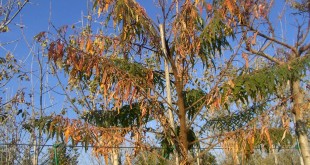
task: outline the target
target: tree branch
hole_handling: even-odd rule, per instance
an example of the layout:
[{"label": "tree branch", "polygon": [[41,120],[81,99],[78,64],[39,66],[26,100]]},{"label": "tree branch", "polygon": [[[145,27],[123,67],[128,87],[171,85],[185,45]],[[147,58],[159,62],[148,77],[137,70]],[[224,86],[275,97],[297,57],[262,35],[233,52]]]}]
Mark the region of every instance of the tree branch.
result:
[{"label": "tree branch", "polygon": [[13,16],[9,19],[8,18],[9,13],[7,16],[3,24],[0,25],[0,31],[2,31],[8,24],[12,22],[15,17],[19,14],[24,7],[29,1],[30,0],[25,0],[18,10],[15,12]]},{"label": "tree branch", "polygon": [[298,53],[296,49],[292,46],[286,43],[282,42],[278,40],[273,37],[270,37],[253,28],[251,27],[250,26],[250,30],[256,32],[257,34],[258,35],[264,38],[274,42],[287,48],[291,50],[295,53]]},{"label": "tree branch", "polygon": [[278,59],[275,58],[270,55],[267,54],[262,51],[258,51],[251,48],[250,47],[249,52],[252,52],[250,53],[255,54],[265,58],[277,64],[283,64],[283,62],[278,60]]}]

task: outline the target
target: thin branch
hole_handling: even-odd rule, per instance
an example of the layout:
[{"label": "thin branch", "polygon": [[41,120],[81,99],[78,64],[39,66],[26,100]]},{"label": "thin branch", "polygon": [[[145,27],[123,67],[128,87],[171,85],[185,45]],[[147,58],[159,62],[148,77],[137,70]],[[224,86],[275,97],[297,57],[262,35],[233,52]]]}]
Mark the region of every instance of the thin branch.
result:
[{"label": "thin branch", "polygon": [[[78,114],[79,114],[79,110],[76,105],[72,102],[70,97],[68,93],[66,92],[65,88],[62,84],[58,75],[59,74],[55,74],[56,77],[58,81],[60,86],[64,92],[66,96],[66,97],[73,107],[75,112]],[[55,71],[56,71],[56,68],[53,64],[52,66]]]},{"label": "thin branch", "polygon": [[302,45],[305,41],[309,34],[310,30],[310,20],[309,18],[308,25],[306,31],[303,35],[304,36],[300,36],[303,37],[298,41],[298,45]]},{"label": "thin branch", "polygon": [[273,37],[270,37],[253,28],[251,27],[250,26],[250,30],[256,32],[257,34],[258,35],[269,40],[274,42],[287,48],[291,50],[295,53],[297,53],[297,50],[292,46],[288,44],[278,40]]},{"label": "thin branch", "polygon": [[300,55],[304,52],[308,50],[310,50],[310,43],[307,44],[300,47],[299,52]]},{"label": "thin branch", "polygon": [[29,1],[30,0],[25,0],[18,10],[15,12],[13,16],[9,19],[8,20],[9,13],[8,13],[4,23],[1,25],[0,26],[0,31],[4,30],[2,29],[4,28],[13,21],[13,20],[21,11]]},{"label": "thin branch", "polygon": [[278,59],[275,58],[270,55],[267,54],[262,51],[257,51],[251,48],[250,47],[249,52],[252,52],[250,53],[255,54],[265,58],[277,64],[283,64],[283,62],[278,60]]}]

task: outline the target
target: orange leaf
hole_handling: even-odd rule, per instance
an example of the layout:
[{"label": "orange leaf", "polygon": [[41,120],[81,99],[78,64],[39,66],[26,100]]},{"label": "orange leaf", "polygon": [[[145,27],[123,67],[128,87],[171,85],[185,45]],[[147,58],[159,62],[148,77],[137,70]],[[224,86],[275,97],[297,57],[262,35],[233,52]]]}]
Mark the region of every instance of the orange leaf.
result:
[{"label": "orange leaf", "polygon": [[64,44],[60,43],[62,42],[58,40],[57,42],[57,46],[56,51],[57,55],[60,55],[57,57],[62,57],[63,53]]},{"label": "orange leaf", "polygon": [[212,10],[212,5],[209,3],[208,2],[206,6],[207,12],[211,12]]},{"label": "orange leaf", "polygon": [[104,10],[107,11],[108,11],[109,5],[108,3],[110,2],[106,2],[106,4],[104,6]]},{"label": "orange leaf", "polygon": [[66,129],[65,134],[64,132],[65,139],[65,143],[67,143],[70,135],[71,129],[69,125]]},{"label": "orange leaf", "polygon": [[234,7],[233,2],[230,2],[233,0],[225,0],[226,7],[227,7],[231,14],[233,14],[235,9],[235,5]]},{"label": "orange leaf", "polygon": [[108,154],[104,154],[105,165],[106,164],[108,164],[108,160],[109,160]]},{"label": "orange leaf", "polygon": [[86,45],[86,51],[89,52],[91,51],[92,47],[92,42],[89,38]]}]

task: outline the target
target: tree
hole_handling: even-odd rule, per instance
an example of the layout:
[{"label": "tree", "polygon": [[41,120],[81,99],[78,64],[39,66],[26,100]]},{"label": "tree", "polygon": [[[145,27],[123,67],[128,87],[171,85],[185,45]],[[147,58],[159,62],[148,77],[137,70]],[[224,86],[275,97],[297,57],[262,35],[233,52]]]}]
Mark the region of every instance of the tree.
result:
[{"label": "tree", "polygon": [[[215,56],[216,52],[221,52],[222,48],[228,45],[227,37],[233,34],[222,30],[227,26],[222,22],[223,18],[218,13],[212,14],[212,23],[208,24],[200,15],[197,8],[198,4],[188,1],[185,2],[180,13],[178,13],[173,22],[173,29],[168,32],[175,36],[169,41],[166,35],[164,37],[167,43],[166,48],[167,54],[162,53],[162,48],[158,44],[160,40],[160,35],[158,29],[153,21],[146,14],[142,7],[134,1],[112,1],[105,3],[97,0],[94,5],[98,10],[99,15],[110,7],[112,12],[107,19],[113,19],[114,24],[118,25],[122,24],[121,29],[117,37],[112,38],[103,34],[94,35],[90,33],[91,29],[87,28],[81,33],[79,37],[74,36],[68,41],[60,39],[50,43],[48,51],[50,60],[61,65],[65,64],[64,68],[70,73],[70,85],[77,85],[82,81],[89,81],[89,85],[94,84],[93,90],[90,87],[90,92],[99,90],[102,95],[102,99],[107,101],[105,107],[112,102],[114,110],[121,108],[123,102],[128,102],[130,106],[132,102],[140,102],[140,110],[147,109],[151,102],[159,114],[155,116],[162,125],[162,129],[167,133],[172,131],[174,133],[169,138],[176,144],[178,152],[183,156],[183,163],[188,161],[187,153],[189,148],[188,139],[189,127],[187,121],[187,111],[185,105],[184,90],[188,88],[189,74],[194,67],[197,61],[201,61],[204,66],[210,66],[212,56]],[[179,123],[179,131],[171,129],[171,125],[166,123],[167,119],[161,109],[160,102],[165,97],[162,91],[156,91],[161,88],[154,83],[156,75],[163,71],[155,69],[160,65],[160,59],[166,58],[172,69],[172,77],[176,106],[168,105],[174,112]],[[134,61],[135,57],[129,57],[134,50],[141,54],[143,49],[155,53],[153,64],[140,71],[136,70],[124,70],[123,66],[127,63],[134,65],[139,63]],[[172,8],[166,11],[164,1],[160,1],[164,16],[163,23],[165,25],[167,20],[166,13],[172,12]],[[149,52],[148,54],[141,56],[144,60],[151,59]],[[214,90],[208,94],[209,98]],[[181,26],[181,31],[176,30]],[[75,65],[65,65],[72,63]],[[94,68],[86,66],[96,66]],[[174,6],[175,2],[170,5]]]},{"label": "tree", "polygon": [[[280,37],[280,28],[277,28],[277,24],[272,21],[274,18],[272,11],[274,7],[273,1],[245,1],[237,1],[234,6],[230,0],[224,2],[231,16],[230,18],[239,28],[240,32],[245,39],[242,56],[246,63],[246,67],[248,74],[240,76],[237,79],[241,78],[234,84],[240,89],[236,92],[242,92],[244,100],[249,96],[252,98],[257,98],[255,95],[259,93],[265,97],[275,97],[281,102],[287,103],[288,107],[292,106],[291,110],[294,120],[296,134],[300,145],[304,163],[310,165],[310,153],[308,140],[306,130],[305,123],[307,119],[304,117],[309,103],[305,97],[305,93],[304,82],[309,80],[304,78],[309,67],[309,57],[310,45],[307,41],[309,37],[310,24],[309,19],[309,1],[304,1],[300,2],[296,1],[283,2],[276,5],[280,5],[292,11],[282,14],[279,19],[281,20],[288,16],[295,17],[294,23],[297,25],[292,27],[297,31],[292,33],[296,41],[289,42],[289,37],[284,35]],[[249,64],[249,56],[262,57],[268,61],[269,68],[264,67],[258,71],[250,71]],[[282,113],[291,113],[285,111]],[[260,45],[257,41],[262,42]],[[269,54],[274,52],[274,55]]]},{"label": "tree", "polygon": [[[207,2],[200,0],[170,1],[158,0],[157,4],[161,16],[156,19],[152,16],[135,0],[95,0],[93,6],[97,14],[99,25],[94,25],[95,16],[89,15],[87,26],[68,36],[71,30],[66,27],[58,29],[56,39],[49,40],[47,54],[53,68],[62,69],[70,76],[68,82],[71,90],[75,89],[79,93],[77,97],[69,100],[72,104],[75,111],[80,115],[79,106],[92,113],[101,110],[104,115],[106,111],[115,110],[120,114],[124,111],[123,106],[139,112],[141,118],[134,115],[129,116],[138,120],[123,127],[114,121],[115,126],[88,122],[80,120],[71,120],[58,116],[48,121],[48,131],[64,136],[66,142],[70,139],[75,143],[80,142],[86,147],[90,144],[96,145],[95,152],[100,153],[107,157],[108,149],[97,144],[103,143],[117,146],[124,142],[126,133],[131,133],[134,140],[133,145],[138,149],[147,150],[153,146],[146,141],[146,132],[161,136],[169,155],[172,151],[169,147],[174,146],[182,164],[188,164],[203,156],[216,145],[220,144],[237,153],[248,154],[256,144],[268,143],[268,147],[272,149],[274,140],[270,137],[272,125],[267,121],[273,115],[283,119],[281,126],[285,128],[281,137],[288,137],[290,112],[282,108],[291,106],[296,120],[296,131],[305,164],[309,164],[308,155],[309,149],[304,123],[303,113],[306,104],[303,81],[309,67],[309,44],[307,43],[309,26],[304,24],[297,27],[297,43],[290,44],[277,37],[277,33],[271,20],[275,18],[273,14],[272,1],[262,0],[235,1],[229,0]],[[284,2],[280,4],[301,15],[296,16],[297,21],[309,20],[307,9],[299,7],[295,10],[297,2]],[[206,149],[192,156],[188,153],[192,146],[197,143]],[[166,96],[164,80],[171,84],[172,101],[170,104]],[[159,129],[164,133],[156,132],[156,127],[148,125],[148,121],[140,120],[147,116],[160,125]],[[162,63],[166,60],[170,69],[169,81],[165,78]],[[168,113],[170,108],[176,127],[169,121]],[[241,67],[235,61],[241,59],[246,62]],[[274,56],[268,55],[276,51]],[[95,121],[103,119],[95,117]],[[107,119],[114,119],[113,115]],[[42,32],[40,38],[45,36]],[[111,139],[111,133],[115,138]]]},{"label": "tree", "polygon": [[[23,140],[23,130],[22,125],[25,121],[23,109],[26,104],[25,99],[25,91],[23,88],[17,89],[12,90],[11,86],[12,82],[19,82],[27,81],[29,78],[26,72],[22,71],[22,64],[14,57],[13,53],[9,51],[5,51],[4,55],[0,57],[0,90],[1,94],[0,101],[0,138],[2,143],[1,150],[1,164],[10,164],[26,162],[30,160],[25,153],[29,150],[28,146],[19,146],[15,145],[19,143]],[[23,2],[14,0],[10,0],[3,2],[1,0],[0,9],[0,34],[9,31],[9,26],[17,15],[18,15],[25,6],[28,1]],[[12,41],[8,42],[0,41],[1,48],[11,44]]]},{"label": "tree", "polygon": [[49,156],[44,164],[52,165],[56,164],[55,155],[56,150],[57,152],[57,158],[58,164],[63,164],[74,165],[78,164],[78,159],[79,155],[76,148],[72,148],[68,147],[63,144],[59,144],[54,146],[53,147],[48,149]]}]

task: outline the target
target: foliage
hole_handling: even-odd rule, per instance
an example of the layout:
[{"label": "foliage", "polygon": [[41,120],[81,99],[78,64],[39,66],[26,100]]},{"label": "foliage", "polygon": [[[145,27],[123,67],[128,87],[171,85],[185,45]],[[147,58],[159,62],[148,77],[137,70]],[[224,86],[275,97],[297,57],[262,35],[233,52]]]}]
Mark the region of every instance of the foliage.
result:
[{"label": "foliage", "polygon": [[147,151],[139,153],[139,155],[137,155],[136,160],[135,159],[134,164],[141,165],[158,165],[171,164],[172,162],[166,159],[161,158],[157,155],[161,155],[160,154],[158,150],[155,150],[151,152],[147,152]]},{"label": "foliage", "polygon": [[[297,150],[285,149],[286,150],[281,150],[281,151],[276,153],[278,157],[279,158],[280,158],[278,163],[281,164],[300,164],[300,158]],[[263,164],[275,164],[274,155],[271,154],[264,156],[261,152],[257,151],[247,160],[246,159],[246,164],[252,165]],[[224,160],[220,161],[222,165],[233,165],[233,161],[231,157],[231,156],[228,155]]]},{"label": "foliage", "polygon": [[229,83],[225,84],[223,88],[222,88],[224,96],[230,96],[233,101],[238,101],[239,99],[243,103],[249,103],[249,97],[255,100],[259,100],[261,98],[265,98],[269,96],[275,94],[281,90],[281,86],[285,85],[289,81],[302,78],[306,73],[307,69],[309,69],[310,65],[310,56],[306,56],[288,63],[260,69],[254,71],[247,74],[242,74],[234,79]]},{"label": "foliage", "polygon": [[204,100],[202,99],[205,95],[205,93],[201,90],[191,89],[191,90],[183,92],[183,94],[185,98],[185,106],[187,110],[187,117],[190,121],[192,119],[199,109],[203,108],[204,104]]},{"label": "foliage", "polygon": [[264,112],[265,104],[267,103],[261,103],[263,104],[254,105],[252,106],[248,109],[227,115],[224,115],[217,117],[212,118],[207,121],[206,127],[213,129],[217,129],[221,131],[235,131],[241,129],[247,124],[254,120]]},{"label": "foliage", "polygon": [[[76,148],[71,148],[64,145],[66,144],[58,144],[56,149],[57,151],[58,160],[58,164],[76,165],[78,164],[78,161],[79,153],[78,153]],[[50,165],[54,165],[55,164],[55,160],[54,153],[55,155],[54,147],[48,149],[49,157],[47,162],[46,163]]]},{"label": "foliage", "polygon": [[[137,135],[133,138],[139,138],[139,133],[137,132],[135,127],[122,127],[124,128],[113,127],[107,128],[95,126],[83,121],[74,119],[71,120],[58,115],[59,116],[49,116],[43,117],[35,121],[35,126],[47,134],[50,139],[56,137],[57,141],[61,141],[63,143],[68,143],[70,139],[73,147],[77,144],[81,144],[87,151],[89,146],[92,146],[93,151],[95,154],[95,156],[101,155],[105,156],[106,163],[108,160],[108,153],[111,152],[112,148],[118,146],[124,142],[124,138],[127,133],[130,132]],[[25,124],[24,127],[28,127],[29,124]]]},{"label": "foliage", "polygon": [[105,110],[99,111],[90,111],[85,113],[81,118],[88,122],[98,126],[107,128],[108,127],[119,127],[123,128],[130,127],[130,126],[137,127],[143,123],[147,123],[149,120],[149,111],[147,112],[143,112],[147,114],[142,114],[142,112],[140,109],[140,105],[136,103],[135,103],[130,106],[131,105],[126,105],[122,107],[121,107],[119,112],[115,111],[103,111]]},{"label": "foliage", "polygon": [[208,165],[217,165],[218,164],[217,161],[216,157],[212,154],[211,153],[208,153],[204,154],[204,155],[201,159],[200,161],[205,164]]}]

